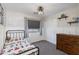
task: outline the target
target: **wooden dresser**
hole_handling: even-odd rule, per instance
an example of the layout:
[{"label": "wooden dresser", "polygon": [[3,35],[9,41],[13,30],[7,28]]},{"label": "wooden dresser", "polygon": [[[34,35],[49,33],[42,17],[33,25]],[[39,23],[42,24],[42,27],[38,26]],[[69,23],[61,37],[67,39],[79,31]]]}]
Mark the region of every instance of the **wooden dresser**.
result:
[{"label": "wooden dresser", "polygon": [[57,43],[56,48],[68,54],[74,55],[78,55],[79,53],[79,36],[77,35],[64,34],[57,34]]}]

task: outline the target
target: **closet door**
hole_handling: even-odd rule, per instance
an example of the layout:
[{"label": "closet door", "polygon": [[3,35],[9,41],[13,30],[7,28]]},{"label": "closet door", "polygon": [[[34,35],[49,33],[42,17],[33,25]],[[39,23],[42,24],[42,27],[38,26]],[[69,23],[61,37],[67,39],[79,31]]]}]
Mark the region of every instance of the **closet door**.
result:
[{"label": "closet door", "polygon": [[0,24],[0,54],[1,52],[1,51],[3,48],[5,41],[6,36],[5,27],[4,26]]}]

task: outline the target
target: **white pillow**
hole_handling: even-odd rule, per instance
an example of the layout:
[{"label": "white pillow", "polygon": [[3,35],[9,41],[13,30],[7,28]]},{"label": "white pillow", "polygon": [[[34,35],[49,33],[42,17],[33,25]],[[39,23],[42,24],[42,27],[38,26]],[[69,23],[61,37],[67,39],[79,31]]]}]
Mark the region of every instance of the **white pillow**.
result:
[{"label": "white pillow", "polygon": [[30,39],[29,38],[25,38],[23,39],[27,42],[25,43],[30,45],[30,41],[29,43]]}]

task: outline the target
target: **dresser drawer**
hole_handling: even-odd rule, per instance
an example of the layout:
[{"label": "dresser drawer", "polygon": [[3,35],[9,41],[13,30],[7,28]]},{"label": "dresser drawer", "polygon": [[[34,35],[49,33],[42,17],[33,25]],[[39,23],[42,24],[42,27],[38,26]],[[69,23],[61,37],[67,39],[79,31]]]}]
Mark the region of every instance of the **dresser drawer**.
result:
[{"label": "dresser drawer", "polygon": [[64,44],[62,50],[63,48],[63,51],[69,54],[72,54],[73,52],[73,48],[72,50],[73,46],[67,45]]},{"label": "dresser drawer", "polygon": [[71,35],[67,34],[69,35],[65,34],[58,34],[57,37],[57,48],[61,50],[61,51],[65,51],[64,52],[72,55],[75,54],[79,54],[79,36],[77,35]]}]

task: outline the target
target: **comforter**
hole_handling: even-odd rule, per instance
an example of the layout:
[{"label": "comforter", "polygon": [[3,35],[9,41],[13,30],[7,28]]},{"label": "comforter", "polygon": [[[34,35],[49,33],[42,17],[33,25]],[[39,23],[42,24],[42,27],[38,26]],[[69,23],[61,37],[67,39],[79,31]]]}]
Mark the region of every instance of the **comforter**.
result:
[{"label": "comforter", "polygon": [[33,53],[34,54],[38,54],[38,48],[35,47],[35,46],[28,43],[27,40],[18,40],[20,41],[15,41],[8,43],[6,43],[3,49],[3,54],[8,55],[18,55],[22,54],[29,55]]}]

